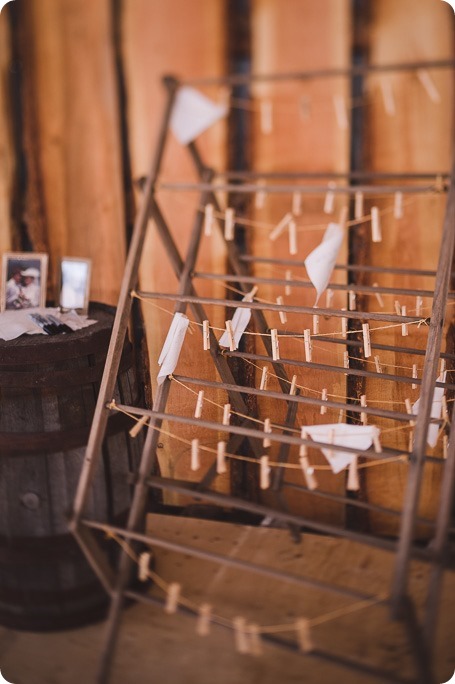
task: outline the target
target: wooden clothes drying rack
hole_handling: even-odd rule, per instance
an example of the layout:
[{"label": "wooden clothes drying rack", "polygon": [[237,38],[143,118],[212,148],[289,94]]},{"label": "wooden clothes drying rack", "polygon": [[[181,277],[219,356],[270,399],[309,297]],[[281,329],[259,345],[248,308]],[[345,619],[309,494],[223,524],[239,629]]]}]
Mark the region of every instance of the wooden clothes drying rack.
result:
[{"label": "wooden clothes drying rack", "polygon": [[[167,100],[155,155],[145,186],[131,241],[108,356],[70,524],[71,529],[111,599],[99,684],[107,683],[117,638],[122,607],[126,599],[148,602],[147,595],[130,588],[136,545],[163,545],[162,540],[143,531],[149,488],[176,493],[201,501],[274,519],[287,525],[295,539],[303,529],[331,535],[395,552],[394,573],[390,594],[379,601],[390,607],[391,619],[402,621],[415,659],[416,679],[420,684],[434,682],[432,639],[437,621],[442,576],[449,559],[448,542],[455,475],[455,435],[452,421],[445,460],[427,456],[426,447],[434,387],[455,388],[455,384],[436,382],[440,358],[453,362],[454,354],[440,354],[455,242],[455,171],[439,180],[439,192],[448,192],[438,268],[435,272],[383,267],[376,269],[387,273],[432,275],[435,279],[434,292],[424,291],[425,296],[433,299],[422,379],[387,373],[382,380],[420,384],[420,405],[417,417],[404,412],[303,396],[298,389],[292,394],[288,366],[325,369],[348,376],[371,377],[377,375],[364,367],[321,366],[309,360],[278,358],[266,314],[277,311],[363,322],[373,320],[393,325],[416,324],[423,320],[418,316],[268,303],[198,296],[194,281],[197,277],[234,282],[245,295],[260,282],[282,287],[290,284],[283,278],[262,279],[252,275],[249,264],[262,261],[283,266],[299,263],[294,260],[263,258],[241,253],[234,239],[225,241],[229,272],[225,274],[196,273],[195,268],[204,229],[204,206],[213,204],[215,223],[223,236],[224,212],[217,199],[217,192],[255,193],[259,172],[225,174],[223,183],[214,185],[214,173],[204,162],[195,141],[188,144],[188,151],[200,178],[197,183],[158,183],[175,97],[181,85],[175,78],[165,77]],[[396,541],[288,512],[284,501],[286,465],[315,443],[294,430],[298,408],[308,404],[344,410],[354,416],[364,415],[390,418],[406,425],[415,420],[413,447],[409,453],[383,447],[380,459],[405,459],[408,464],[408,478],[398,537]],[[213,330],[210,326],[204,354],[210,354],[220,380],[208,380],[198,377],[168,376],[157,390],[151,410],[117,404],[112,401],[123,344],[129,322],[133,295],[146,299],[174,301],[174,313],[185,313],[188,307],[199,330],[207,336],[205,305],[251,309],[256,333],[264,348],[264,354],[249,354],[236,350],[221,350]],[[275,497],[273,506],[215,491],[212,486],[217,476],[217,455],[198,481],[173,480],[156,474],[157,448],[164,419],[171,424],[196,426],[210,434],[226,434],[226,453],[235,457],[243,440],[248,440],[252,461],[260,462],[265,453],[264,438],[280,447],[269,487]],[[147,432],[138,473],[132,473],[134,488],[128,519],[123,527],[88,519],[84,513],[109,418],[116,411],[125,411],[137,420],[147,417]],[[214,388],[226,394],[233,412],[243,416],[236,424],[168,413],[167,404],[173,380],[199,388]],[[147,229],[151,219],[179,283],[175,293],[137,292],[139,266]],[[175,193],[188,188],[201,194],[186,255],[182,257],[156,196],[158,187]],[[173,543],[167,548],[272,577],[280,582],[292,581],[359,601],[375,601],[378,597],[305,577],[289,577],[286,572]],[[425,521],[432,534],[432,543],[424,548],[414,542],[423,469],[428,460],[438,463],[443,470],[436,521]],[[433,181],[432,174],[352,174],[357,184],[336,187],[335,192],[353,196],[355,192],[382,193],[429,191],[435,185],[407,184],[403,180]],[[353,657],[336,655],[314,647],[305,635],[289,640],[263,633],[262,638],[282,647],[303,650],[308,658],[322,659],[356,671],[389,681],[405,681],[397,676]],[[229,361],[236,356],[272,365],[281,391],[237,385]],[[412,558],[426,561],[431,565],[425,621],[420,625],[408,588],[409,569]],[[453,68],[453,62],[411,64],[256,77],[260,80],[300,79],[384,71],[413,70],[432,67]],[[246,404],[247,395],[267,397],[286,404],[286,423],[270,432]],[[268,174],[267,193],[326,192],[327,185],[305,185],[319,174]],[[100,530],[123,541],[118,568],[112,568],[96,538]],[[195,81],[190,85],[246,83],[255,78],[233,76],[224,79]],[[323,340],[361,348],[361,341],[328,337]],[[381,288],[346,285],[340,289],[381,293]],[[300,488],[309,496],[321,496],[308,482]],[[349,505],[357,505],[351,498],[332,495],[333,500]],[[420,296],[423,290],[402,289],[401,294]],[[420,354],[424,351],[399,347],[402,353]],[[373,450],[361,453],[364,458],[379,458]],[[347,453],[359,453],[351,447],[336,447]],[[348,271],[354,267],[348,264],[337,267]],[[330,443],[317,444],[330,450]],[[292,287],[307,286],[293,281]]]}]

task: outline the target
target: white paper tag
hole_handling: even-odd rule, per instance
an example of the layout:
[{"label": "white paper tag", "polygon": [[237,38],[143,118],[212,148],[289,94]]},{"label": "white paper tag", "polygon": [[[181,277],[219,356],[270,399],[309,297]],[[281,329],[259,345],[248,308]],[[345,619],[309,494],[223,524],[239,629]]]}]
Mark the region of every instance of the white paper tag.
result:
[{"label": "white paper tag", "polygon": [[[373,442],[373,438],[378,432],[377,426],[363,426],[340,423],[334,424],[328,424],[309,426],[304,426],[304,429],[313,441],[329,443],[332,439],[334,446],[343,446],[352,448],[359,451],[363,451],[369,448]],[[321,450],[331,466],[332,470],[335,474],[341,472],[345,467],[349,466],[356,454],[344,452],[337,452],[336,449],[322,448]]]},{"label": "white paper tag", "polygon": [[325,232],[322,241],[307,257],[304,262],[309,277],[317,292],[316,304],[329,283],[332,272],[336,262],[337,256],[343,242],[344,232],[340,225],[335,223],[330,223]]},{"label": "white paper tag", "polygon": [[[442,414],[442,400],[445,390],[445,388],[435,387],[433,395],[431,410],[431,419],[440,419]],[[432,448],[436,446],[437,441],[440,428],[439,424],[434,424],[430,423],[428,428],[427,439],[427,444]],[[412,405],[412,412],[415,416],[418,414],[420,402],[420,398]],[[437,382],[445,383],[446,379],[446,370],[437,378]]]},{"label": "white paper tag", "polygon": [[184,341],[185,335],[189,325],[189,320],[183,313],[175,313],[160,355],[158,363],[161,367],[157,379],[158,385],[161,385],[166,377],[173,372],[177,364],[182,346]]},{"label": "white paper tag", "polygon": [[[237,308],[232,319],[232,326],[236,348],[238,348],[239,343],[242,336],[246,329],[251,317],[251,309],[247,308]],[[229,348],[230,346],[230,342],[228,333],[225,330],[219,341],[219,346]]]},{"label": "white paper tag", "polygon": [[179,89],[176,97],[170,120],[170,127],[178,141],[184,146],[195,139],[203,132],[219,120],[227,115],[229,108],[225,105],[217,104],[195,89],[188,86],[184,86]]}]

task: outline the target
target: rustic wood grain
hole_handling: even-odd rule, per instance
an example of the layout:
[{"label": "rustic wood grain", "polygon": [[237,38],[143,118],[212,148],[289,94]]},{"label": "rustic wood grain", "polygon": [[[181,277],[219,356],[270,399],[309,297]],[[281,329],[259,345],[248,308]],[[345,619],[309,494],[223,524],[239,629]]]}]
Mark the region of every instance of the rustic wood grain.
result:
[{"label": "rustic wood grain", "polygon": [[0,13],[0,253],[12,248],[12,218],[13,184],[15,169],[15,153],[13,147],[13,133],[12,106],[9,89],[12,54],[11,53],[11,38],[8,12],[4,11]]}]

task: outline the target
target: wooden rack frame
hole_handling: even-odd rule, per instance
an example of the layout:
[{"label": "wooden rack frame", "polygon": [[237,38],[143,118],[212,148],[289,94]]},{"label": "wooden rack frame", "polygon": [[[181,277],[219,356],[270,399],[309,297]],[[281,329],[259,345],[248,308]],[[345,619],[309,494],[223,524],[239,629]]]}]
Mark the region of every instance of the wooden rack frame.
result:
[{"label": "wooden rack frame", "polygon": [[[167,378],[157,391],[152,410],[119,405],[119,409],[149,418],[139,471],[131,474],[134,489],[132,503],[124,528],[86,519],[84,510],[101,453],[123,345],[132,306],[132,293],[137,287],[140,260],[149,221],[153,221],[179,283],[177,293],[137,293],[144,297],[174,301],[174,312],[184,313],[189,306],[195,321],[201,325],[207,318],[203,305],[249,307],[266,354],[220,351],[215,335],[210,330],[210,353],[221,382],[176,375],[174,379],[201,387],[216,387],[226,392],[234,410],[248,417],[244,396],[251,393],[287,402],[287,417],[282,429],[266,436],[280,444],[280,462],[287,461],[291,447],[312,443],[289,432],[300,404],[309,403],[410,422],[409,414],[352,404],[315,399],[289,394],[290,381],[285,368],[290,365],[368,377],[375,374],[367,370],[341,368],[292,359],[271,360],[272,351],[265,311],[285,311],[347,317],[354,320],[371,319],[393,323],[414,322],[419,318],[378,313],[277,305],[197,296],[195,279],[234,281],[245,294],[256,283],[286,285],[284,280],[252,277],[248,267],[253,261],[297,265],[295,261],[268,259],[240,253],[234,241],[225,242],[230,273],[222,275],[194,271],[203,228],[203,212],[197,211],[186,257],[181,256],[156,197],[158,188],[176,191],[188,188],[200,193],[200,204],[213,203],[216,213],[220,212],[213,182],[214,172],[205,165],[194,142],[187,147],[199,175],[199,183],[187,184],[158,182],[175,95],[181,84],[173,77],[166,77],[167,101],[154,159],[143,189],[142,203],[136,220],[124,274],[112,336],[70,526],[81,547],[111,599],[99,684],[107,683],[119,628],[121,609],[126,598],[153,604],[158,600],[128,588],[134,564],[128,554],[122,551],[118,568],[112,568],[96,539],[97,530],[110,531],[128,542],[159,546],[283,580],[360,600],[373,598],[366,594],[305,577],[290,576],[285,572],[222,556],[161,539],[142,532],[149,488],[188,495],[195,499],[274,518],[288,525],[294,535],[305,529],[352,540],[395,552],[395,570],[389,597],[384,602],[390,606],[391,618],[401,620],[408,634],[416,667],[416,681],[422,684],[434,682],[431,642],[437,619],[442,576],[448,561],[447,549],[455,476],[455,429],[452,421],[447,458],[443,460],[426,456],[426,441],[432,401],[440,358],[453,360],[454,354],[440,354],[446,303],[455,296],[449,289],[455,238],[455,167],[450,174],[438,174],[443,180],[442,192],[448,193],[438,269],[434,272],[394,268],[338,265],[339,269],[375,270],[390,273],[434,275],[435,290],[400,289],[401,294],[433,296],[426,351],[371,343],[373,348],[425,355],[423,375],[418,379],[383,373],[382,380],[419,384],[421,392],[412,453],[384,449],[380,458],[407,457],[410,466],[403,512],[317,490],[308,493],[327,499],[400,517],[400,534],[396,541],[316,521],[286,511],[279,496],[285,487],[308,491],[305,487],[287,483],[282,469],[277,469],[270,488],[277,494],[276,507],[266,506],[234,496],[218,493],[209,487],[216,476],[216,464],[212,465],[197,483],[154,476],[162,420],[226,432],[231,454],[246,437],[255,455],[260,458],[265,433],[247,418],[235,425],[169,414],[166,407],[173,377]],[[233,356],[272,363],[282,392],[237,386],[228,362]],[[428,190],[429,185],[405,186],[403,179],[429,181],[433,174],[356,174],[356,179],[365,185],[338,187],[335,192],[399,190],[413,192]],[[429,459],[443,468],[439,510],[436,521],[420,518],[417,511],[424,465]],[[409,566],[413,558],[429,562],[431,567],[425,623],[420,626],[408,589]],[[390,682],[404,680],[353,658],[314,649],[306,657],[325,660]],[[245,181],[216,186],[216,191],[253,192],[258,173],[225,172],[224,178]],[[306,192],[304,183],[310,174],[267,174],[292,180],[292,185],[267,185],[267,192]],[[372,67],[370,71],[454,67],[454,62]],[[418,522],[432,531],[433,543],[424,548],[413,543],[413,533]],[[296,643],[265,634],[263,638],[284,648],[298,650]],[[386,292],[385,288],[337,285],[339,289],[353,289],[359,292]],[[358,348],[360,341],[322,337],[324,341]],[[310,72],[285,77],[305,79],[335,74]],[[369,185],[371,179],[395,181],[397,186]],[[340,76],[354,76],[354,71],[341,71]],[[307,287],[307,283],[293,282],[292,287]],[[238,77],[216,81],[237,83]],[[338,451],[356,452],[348,447],[337,447]],[[361,453],[367,458],[378,455],[373,452]],[[455,385],[447,382],[445,388],[454,389]],[[318,174],[327,178],[338,174]]]}]

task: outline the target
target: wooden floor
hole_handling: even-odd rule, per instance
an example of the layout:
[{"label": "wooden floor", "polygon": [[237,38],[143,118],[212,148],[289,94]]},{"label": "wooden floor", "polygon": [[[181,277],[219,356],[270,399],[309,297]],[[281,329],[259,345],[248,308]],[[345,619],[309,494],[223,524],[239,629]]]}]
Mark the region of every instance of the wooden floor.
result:
[{"label": "wooden floor", "polygon": [[[343,668],[263,643],[262,656],[242,655],[236,652],[232,630],[214,626],[207,638],[196,635],[194,618],[181,614],[167,615],[161,609],[140,604],[125,610],[111,684],[173,683],[178,684],[294,684],[331,684],[335,682],[354,684],[381,681],[366,674],[356,674]],[[281,567],[295,574],[301,574],[376,594],[387,590],[393,565],[391,554],[344,541],[307,535],[299,545],[291,541],[288,531],[266,527],[243,527],[225,523],[161,516],[149,516],[148,527],[160,536],[258,563]],[[354,602],[346,599],[276,581],[157,549],[155,571],[167,582],[181,582],[183,595],[197,604],[208,601],[218,615],[230,618],[240,615],[261,625],[283,625],[303,616],[313,619]],[[102,623],[82,629],[50,634],[22,633],[0,628],[0,669],[4,677],[14,684],[95,684],[104,628]],[[415,678],[409,647],[400,625],[389,622],[387,611],[383,606],[374,606],[326,622],[311,629],[316,647],[374,662],[403,676]],[[454,629],[455,625],[455,575],[446,573],[442,615],[437,641],[437,682],[447,682],[455,669]],[[412,592],[421,605],[425,594],[426,566],[416,563],[412,570]],[[155,586],[152,593],[161,591]]]}]

